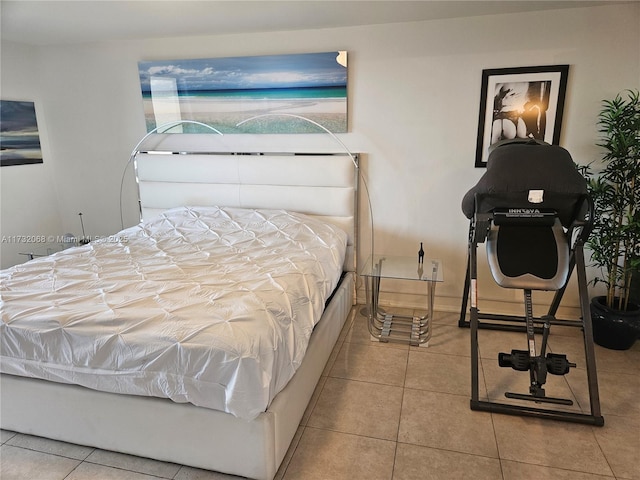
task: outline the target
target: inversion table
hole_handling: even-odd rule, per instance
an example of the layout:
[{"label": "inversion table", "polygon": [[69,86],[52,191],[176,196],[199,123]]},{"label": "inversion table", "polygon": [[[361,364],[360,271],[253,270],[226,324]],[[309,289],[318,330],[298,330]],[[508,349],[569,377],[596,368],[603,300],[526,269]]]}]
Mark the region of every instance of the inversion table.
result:
[{"label": "inversion table", "polygon": [[[591,230],[593,206],[586,188],[586,181],[578,171],[569,153],[563,148],[532,140],[517,140],[497,143],[490,153],[486,171],[479,181],[463,198],[462,211],[470,221],[467,268],[459,326],[470,328],[472,381],[470,409],[508,414],[540,417],[601,426],[604,422],[600,408],[591,319],[586,279],[583,246]],[[499,366],[529,373],[530,383],[529,392],[504,392],[508,399],[524,400],[524,404],[479,400],[479,357],[478,328],[525,331],[527,349],[498,354]],[[562,354],[547,352],[547,342],[552,324],[582,328],[590,405],[589,413],[573,412],[552,405],[572,406],[573,400],[547,396],[544,386],[548,374],[565,376],[575,365]],[[524,290],[524,316],[481,313],[478,304],[477,252],[478,244],[485,243],[489,268],[496,283],[502,287]],[[571,274],[576,271],[582,318],[578,320],[561,320],[554,318]],[[546,316],[533,317],[532,290],[556,291]],[[469,320],[465,319],[470,301]],[[536,336],[541,339],[539,349],[536,343]]]}]

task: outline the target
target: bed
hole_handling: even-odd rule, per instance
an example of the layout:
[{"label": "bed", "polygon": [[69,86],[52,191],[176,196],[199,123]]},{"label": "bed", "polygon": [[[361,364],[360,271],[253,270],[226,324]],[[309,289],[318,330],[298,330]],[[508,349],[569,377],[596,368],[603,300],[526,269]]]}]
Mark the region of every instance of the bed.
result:
[{"label": "bed", "polygon": [[[202,133],[194,144],[192,135],[155,135],[135,154],[135,167],[140,199],[141,223],[102,240],[2,272],[2,359],[0,421],[4,429],[257,479],[273,479],[285,455],[340,332],[354,304],[357,224],[357,167],[351,154],[327,152],[321,153],[214,151]],[[36,332],[28,322],[46,308],[29,298],[25,305],[14,308],[12,302],[25,302],[24,295],[39,295],[50,303],[46,311],[67,311],[64,324],[46,317]],[[92,347],[66,352],[63,347],[74,338],[96,334]],[[29,347],[49,355],[44,362],[18,358]],[[50,297],[53,264],[61,297]],[[209,365],[223,366],[220,378],[209,376]],[[36,337],[45,338],[44,346],[23,346]],[[21,339],[10,326],[29,325]],[[240,335],[249,345],[240,347],[229,342]],[[104,273],[110,263],[120,265],[119,273]],[[308,238],[320,239],[313,247],[300,243]],[[283,250],[280,241],[292,246],[298,253]],[[46,291],[34,294],[32,282]],[[187,331],[183,321],[196,318]],[[45,365],[45,374],[36,369],[37,362]],[[137,371],[141,364],[152,366],[148,371]],[[146,343],[151,330],[157,335]],[[82,368],[65,368],[65,362]]]}]

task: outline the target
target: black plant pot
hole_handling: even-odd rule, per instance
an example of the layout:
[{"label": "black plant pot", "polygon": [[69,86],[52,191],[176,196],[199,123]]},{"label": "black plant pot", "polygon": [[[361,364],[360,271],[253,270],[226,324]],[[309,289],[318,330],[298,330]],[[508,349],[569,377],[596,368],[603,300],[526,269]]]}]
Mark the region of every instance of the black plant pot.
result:
[{"label": "black plant pot", "polygon": [[590,307],[593,326],[593,334],[595,343],[606,348],[617,350],[626,350],[630,348],[640,336],[640,307],[636,304],[629,304],[629,309],[626,311],[620,311],[607,307],[605,295],[592,298]]}]

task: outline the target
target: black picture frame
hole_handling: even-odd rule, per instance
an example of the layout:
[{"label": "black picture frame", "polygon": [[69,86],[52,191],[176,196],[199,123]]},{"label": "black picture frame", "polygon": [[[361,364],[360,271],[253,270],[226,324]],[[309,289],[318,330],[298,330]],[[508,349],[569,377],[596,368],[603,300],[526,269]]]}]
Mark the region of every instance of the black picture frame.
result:
[{"label": "black picture frame", "polygon": [[511,138],[533,138],[555,145],[559,144],[569,65],[555,65],[520,67],[482,70],[481,97],[479,115],[475,167],[480,168],[486,167],[489,147],[499,141]]}]

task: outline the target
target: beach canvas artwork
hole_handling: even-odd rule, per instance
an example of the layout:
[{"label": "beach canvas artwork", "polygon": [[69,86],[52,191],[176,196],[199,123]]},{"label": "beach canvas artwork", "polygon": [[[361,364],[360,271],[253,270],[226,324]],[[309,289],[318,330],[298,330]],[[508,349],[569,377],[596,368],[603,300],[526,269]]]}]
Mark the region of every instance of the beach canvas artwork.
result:
[{"label": "beach canvas artwork", "polygon": [[43,160],[34,103],[25,101],[8,101],[0,100],[0,166],[8,166],[43,163]]},{"label": "beach canvas artwork", "polygon": [[[171,122],[190,120],[210,125],[223,133],[321,133],[321,128],[299,118],[303,117],[319,124],[333,133],[347,132],[347,53],[343,51],[280,55],[138,62],[147,132]],[[199,132],[207,131],[196,125],[184,124],[170,131]]]}]

